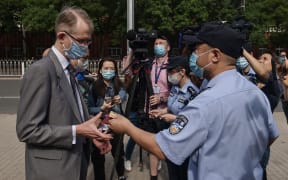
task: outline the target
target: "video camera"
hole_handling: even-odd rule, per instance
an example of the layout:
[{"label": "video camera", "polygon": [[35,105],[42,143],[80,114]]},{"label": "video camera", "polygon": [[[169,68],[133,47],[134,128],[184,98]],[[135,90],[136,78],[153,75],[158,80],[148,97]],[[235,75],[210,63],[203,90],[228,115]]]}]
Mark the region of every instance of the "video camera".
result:
[{"label": "video camera", "polygon": [[237,16],[231,24],[231,28],[235,29],[244,34],[246,39],[247,42],[249,39],[249,35],[251,31],[253,28],[253,24],[246,20],[245,16]]},{"label": "video camera", "polygon": [[136,32],[133,30],[129,30],[127,33],[127,38],[129,41],[129,46],[133,51],[136,60],[144,60],[147,58],[148,54],[148,45],[149,41],[157,38],[157,31],[155,30],[150,31],[152,32],[148,32],[143,28],[139,28],[137,32]]},{"label": "video camera", "polygon": [[197,36],[198,31],[200,30],[200,26],[186,26],[179,32],[178,43],[178,47],[181,51],[185,45],[186,44],[191,49],[193,49],[193,38],[196,34]]}]

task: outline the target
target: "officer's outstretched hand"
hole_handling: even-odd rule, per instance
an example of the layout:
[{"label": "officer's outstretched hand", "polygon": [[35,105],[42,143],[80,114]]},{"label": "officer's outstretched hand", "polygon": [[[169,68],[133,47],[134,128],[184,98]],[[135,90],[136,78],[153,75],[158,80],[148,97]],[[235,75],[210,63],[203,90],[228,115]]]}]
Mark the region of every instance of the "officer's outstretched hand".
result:
[{"label": "officer's outstretched hand", "polygon": [[167,113],[168,114],[164,114],[160,116],[160,120],[163,120],[170,123],[171,122],[172,122],[176,119],[176,115]]},{"label": "officer's outstretched hand", "polygon": [[108,125],[109,123],[109,128],[112,129],[113,132],[118,133],[126,133],[128,129],[128,128],[133,127],[133,124],[125,117],[119,114],[113,112],[113,114],[110,113],[109,115],[110,119]]},{"label": "officer's outstretched hand", "polygon": [[100,112],[95,116],[81,124],[76,125],[76,134],[79,135],[91,138],[95,138],[99,140],[103,140],[103,141],[112,139],[112,135],[110,134],[106,134],[99,131],[98,127],[101,121],[101,117],[102,113]]}]

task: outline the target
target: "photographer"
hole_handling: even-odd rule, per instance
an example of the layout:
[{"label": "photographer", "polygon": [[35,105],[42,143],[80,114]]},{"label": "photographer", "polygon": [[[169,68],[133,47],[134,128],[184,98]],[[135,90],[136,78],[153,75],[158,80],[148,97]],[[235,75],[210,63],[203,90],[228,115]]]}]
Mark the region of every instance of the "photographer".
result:
[{"label": "photographer", "polygon": [[[88,105],[89,113],[93,115],[98,114],[101,110],[105,115],[111,110],[118,113],[123,114],[121,106],[122,101],[125,99],[126,93],[124,86],[121,82],[118,76],[118,71],[116,63],[113,59],[105,58],[99,62],[99,66],[98,75],[98,79],[93,83],[91,91],[88,100]],[[114,134],[112,141],[111,139],[112,148],[111,152],[116,164],[116,169],[119,179],[120,180],[125,180],[126,178],[124,175],[124,147],[121,134]],[[101,154],[97,148],[93,145],[92,150],[91,157],[94,169],[95,180],[105,180],[105,155]],[[107,128],[102,130],[107,131]],[[103,126],[105,127],[105,123]]]}]

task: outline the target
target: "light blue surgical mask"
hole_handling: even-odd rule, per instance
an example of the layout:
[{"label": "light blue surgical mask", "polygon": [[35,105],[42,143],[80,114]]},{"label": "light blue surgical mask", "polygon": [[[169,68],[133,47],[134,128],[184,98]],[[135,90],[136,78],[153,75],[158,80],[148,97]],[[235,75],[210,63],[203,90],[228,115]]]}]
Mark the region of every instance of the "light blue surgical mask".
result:
[{"label": "light blue surgical mask", "polygon": [[113,70],[102,70],[101,75],[102,73],[103,78],[107,80],[110,80],[115,77],[115,71]]},{"label": "light blue surgical mask", "polygon": [[65,48],[63,43],[64,51],[65,54],[68,59],[79,59],[85,56],[87,52],[88,48],[89,47],[85,45],[85,46],[80,45],[75,42],[71,40],[72,42],[71,47],[68,49]]},{"label": "light blue surgical mask", "polygon": [[159,45],[155,45],[154,48],[154,53],[156,57],[161,57],[165,56],[166,52],[166,50],[164,46],[165,45],[157,44]]},{"label": "light blue surgical mask", "polygon": [[246,61],[245,57],[239,56],[241,57],[237,58],[236,62],[236,66],[241,70],[245,69],[249,64],[247,60]]},{"label": "light blue surgical mask", "polygon": [[279,56],[278,60],[281,65],[284,64],[284,63],[286,59],[287,58],[283,55],[282,55],[280,56]]},{"label": "light blue surgical mask", "polygon": [[197,77],[202,78],[203,78],[204,74],[204,69],[211,64],[213,63],[211,62],[209,63],[203,67],[198,66],[197,63],[198,58],[203,55],[209,52],[211,50],[209,50],[203,53],[199,56],[198,56],[194,51],[191,55],[189,59],[189,65],[190,69]]}]

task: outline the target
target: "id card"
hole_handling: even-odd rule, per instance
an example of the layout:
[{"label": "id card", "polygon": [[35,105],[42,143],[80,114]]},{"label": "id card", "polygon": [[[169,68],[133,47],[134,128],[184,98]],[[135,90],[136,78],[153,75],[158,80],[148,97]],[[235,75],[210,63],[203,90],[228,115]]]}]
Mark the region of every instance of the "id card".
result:
[{"label": "id card", "polygon": [[160,92],[160,87],[158,85],[154,85],[153,88],[154,95],[155,94],[159,94]]}]

